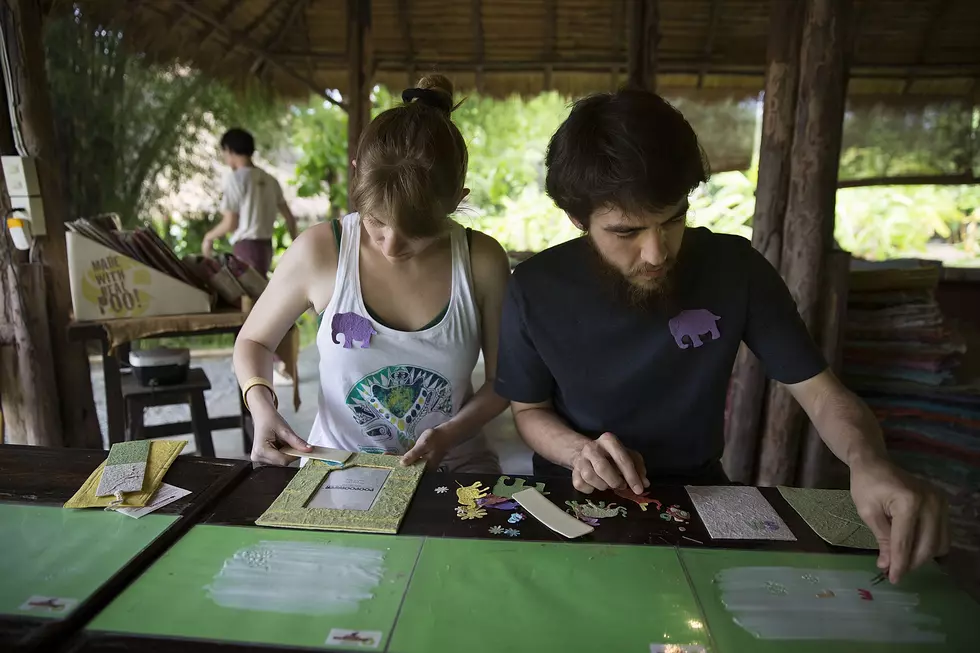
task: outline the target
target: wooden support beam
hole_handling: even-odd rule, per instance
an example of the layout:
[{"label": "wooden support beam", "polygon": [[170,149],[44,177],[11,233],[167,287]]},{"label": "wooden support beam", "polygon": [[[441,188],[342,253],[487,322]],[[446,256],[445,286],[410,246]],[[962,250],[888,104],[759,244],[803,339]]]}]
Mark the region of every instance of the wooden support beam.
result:
[{"label": "wooden support beam", "polygon": [[[821,350],[832,371],[839,376],[842,367],[843,329],[846,320],[851,254],[842,250],[834,250],[829,254],[823,290],[821,325]],[[846,465],[834,456],[811,423],[807,428],[804,438],[800,462],[799,486],[848,489],[849,481]]]},{"label": "wooden support beam", "polygon": [[838,189],[874,186],[912,185],[970,185],[980,183],[980,179],[969,172],[958,174],[936,175],[918,175],[896,176],[840,180],[837,184]]},{"label": "wooden support beam", "polygon": [[[789,190],[790,156],[796,119],[800,47],[803,18],[803,3],[775,1],[771,3],[763,116],[755,210],[753,218],[752,244],[778,271],[781,261],[783,229]],[[723,465],[729,478],[734,481],[749,484],[753,482],[759,448],[760,428],[767,385],[766,375],[761,363],[747,347],[742,346],[733,372]]]},{"label": "wooden support beam", "polygon": [[[556,58],[557,44],[557,0],[545,0],[545,19],[544,32],[545,36],[544,43],[545,56],[547,61],[552,61]],[[550,91],[554,89],[553,76],[553,66],[546,64],[544,68],[544,82],[543,87],[545,91]],[[614,2],[613,7],[614,13],[616,6],[621,7],[620,2]]]},{"label": "wooden support beam", "polygon": [[[821,291],[827,257],[833,246],[834,213],[847,81],[847,68],[852,0],[807,0],[800,58],[800,75],[795,136],[791,151],[791,173],[783,242],[781,270],[805,324],[818,340]],[[793,484],[796,480],[803,416],[802,410],[783,385],[772,384],[767,408],[757,485]]]},{"label": "wooden support beam", "polygon": [[186,0],[173,0],[203,22],[213,25],[216,30],[238,46],[261,57],[267,61],[269,65],[275,68],[285,75],[306,86],[313,92],[328,101],[343,107],[344,105],[335,100],[314,82],[296,72],[290,67],[282,63],[244,33],[229,28],[219,22],[212,16]]},{"label": "wooden support beam", "polygon": [[[263,45],[263,50],[267,52],[275,49],[279,47],[282,41],[301,13],[307,6],[309,0],[292,0],[292,4],[287,8],[285,16],[279,27]],[[262,57],[256,57],[249,71],[252,76],[260,73],[265,61]]]},{"label": "wooden support beam", "polygon": [[656,91],[656,53],[658,41],[659,19],[659,0],[634,0],[630,6],[630,20],[628,70],[628,83],[630,87]]},{"label": "wooden support beam", "polygon": [[[226,2],[215,15],[216,22],[223,26],[235,9],[242,5],[240,0],[226,0]],[[214,24],[204,23],[206,31],[197,41],[196,49],[199,51],[206,46],[208,42],[217,32]],[[191,15],[184,9],[184,15]],[[181,51],[183,48],[184,43],[181,43]]]},{"label": "wooden support beam", "polygon": [[[102,440],[93,398],[90,371],[84,348],[68,341],[68,326],[72,315],[64,221],[71,219],[64,193],[42,42],[42,18],[39,4],[34,0],[0,0],[0,29],[2,33],[2,58],[11,125],[16,135],[15,142],[20,155],[34,157],[45,214],[46,235],[36,238],[34,261],[44,266],[43,272],[36,285],[46,288],[46,306],[56,389],[55,395],[63,433],[47,436],[68,446],[94,448],[101,448]],[[42,379],[42,386],[51,383]]]},{"label": "wooden support beam", "polygon": [[[702,89],[705,76],[709,68],[720,15],[720,8],[721,0],[711,0],[709,12],[709,22],[702,55],[703,59],[703,64],[698,74],[697,89]],[[769,36],[771,42],[773,38],[771,26]],[[795,5],[799,3],[791,3]]]},{"label": "wooden support beam", "polygon": [[[624,64],[628,67],[629,54],[625,45],[629,39],[626,30],[626,9],[628,0],[613,0],[611,7],[612,14],[611,19],[611,29],[610,40],[613,45],[615,55],[612,61],[606,65],[610,68],[610,78],[609,91],[615,91],[619,86],[619,78],[621,69]],[[548,64],[554,71],[555,65]]]},{"label": "wooden support beam", "polygon": [[417,68],[415,62],[415,51],[411,23],[412,14],[411,5],[411,0],[398,0],[398,9],[402,40],[405,45],[405,51],[404,64],[407,74],[407,87],[414,87],[418,81],[418,77]]},{"label": "wooden support beam", "polygon": [[[921,65],[925,60],[926,55],[930,46],[933,42],[943,18],[949,9],[953,4],[951,0],[934,0],[933,8],[930,17],[921,34],[919,45],[915,60],[915,65]],[[910,74],[906,79],[902,93],[908,95],[914,81],[914,77]]]},{"label": "wooden support beam", "polygon": [[347,0],[347,23],[348,81],[348,180],[353,181],[355,176],[355,169],[353,165],[361,135],[370,120],[373,67],[372,58],[373,54],[371,16],[371,0]]},{"label": "wooden support beam", "polygon": [[471,0],[471,23],[474,52],[474,58],[476,62],[475,73],[475,81],[477,93],[482,94],[484,91],[484,71],[485,51],[483,17],[483,7],[482,0]]}]

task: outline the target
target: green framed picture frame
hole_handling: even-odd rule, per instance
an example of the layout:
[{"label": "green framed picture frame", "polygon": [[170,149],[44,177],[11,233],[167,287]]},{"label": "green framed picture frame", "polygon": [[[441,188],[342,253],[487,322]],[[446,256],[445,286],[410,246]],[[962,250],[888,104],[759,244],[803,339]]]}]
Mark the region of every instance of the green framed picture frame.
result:
[{"label": "green framed picture frame", "polygon": [[[399,456],[362,453],[357,453],[341,466],[330,465],[318,460],[309,460],[292,479],[283,491],[255,523],[261,526],[356,532],[383,533],[396,534],[424,471],[424,464],[420,463],[406,467],[401,465]],[[371,507],[367,510],[313,508],[308,506],[330,473],[354,467],[365,467],[385,469],[390,471]]]}]

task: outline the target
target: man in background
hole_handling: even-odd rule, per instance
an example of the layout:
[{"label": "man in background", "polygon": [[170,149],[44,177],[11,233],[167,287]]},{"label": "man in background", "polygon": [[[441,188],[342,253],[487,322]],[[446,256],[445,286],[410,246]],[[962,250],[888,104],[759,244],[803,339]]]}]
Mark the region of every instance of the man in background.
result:
[{"label": "man in background", "polygon": [[222,220],[205,235],[202,245],[202,253],[208,257],[213,256],[213,244],[215,240],[229,234],[234,256],[250,265],[266,277],[269,273],[273,251],[272,239],[277,215],[281,213],[285,219],[290,236],[295,239],[297,235],[296,221],[284,198],[280,184],[274,177],[264,170],[254,165],[252,158],[255,150],[254,137],[244,129],[232,128],[223,135],[220,142],[225,162],[232,169],[224,179],[221,206]]},{"label": "man in background", "polygon": [[[285,200],[279,182],[266,171],[254,165],[252,159],[255,149],[254,137],[249,132],[239,128],[227,130],[220,140],[224,161],[231,169],[224,179],[221,204],[222,220],[204,236],[201,253],[206,257],[213,257],[213,241],[229,234],[234,256],[267,277],[270,270],[273,253],[272,239],[277,215],[282,213],[292,240],[297,237],[296,221]],[[275,369],[274,382],[278,385],[289,385],[293,381],[280,369]],[[281,361],[277,361],[277,368],[281,367]]]}]

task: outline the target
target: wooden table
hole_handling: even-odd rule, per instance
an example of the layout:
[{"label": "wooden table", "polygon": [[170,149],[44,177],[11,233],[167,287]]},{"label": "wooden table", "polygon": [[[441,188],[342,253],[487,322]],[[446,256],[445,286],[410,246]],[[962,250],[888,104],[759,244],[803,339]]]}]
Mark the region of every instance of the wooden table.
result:
[{"label": "wooden table", "polygon": [[[98,321],[74,322],[69,325],[69,339],[78,342],[99,341],[102,351],[103,373],[106,397],[107,431],[109,443],[123,442],[125,438],[125,408],[122,393],[122,362],[118,351],[133,340],[152,337],[180,337],[225,334],[237,335],[247,315],[236,310],[185,316],[166,316]],[[249,451],[251,447],[251,421],[243,402],[239,396],[239,415],[210,417],[209,421],[212,432],[217,430],[239,428],[243,430],[244,451]],[[156,427],[156,434],[161,436],[191,433],[191,422],[179,422]],[[118,334],[132,334],[111,336],[110,332]]]},{"label": "wooden table", "polygon": [[[711,540],[682,485],[664,485],[651,488],[651,495],[667,506],[676,504],[691,514],[690,522],[682,525],[661,520],[655,507],[644,513],[635,505],[608,491],[587,496],[575,491],[569,479],[534,477],[534,481],[545,482],[549,499],[564,507],[565,500],[611,501],[628,507],[631,519],[606,519],[592,534],[566,542],[571,546],[587,543],[673,546],[699,548],[728,548],[825,553],[837,550],[854,554],[855,549],[840,549],[827,545],[783,499],[775,488],[761,488],[762,492],[798,538],[794,541]],[[438,537],[492,539],[483,520],[462,521],[455,516],[456,496],[454,490],[459,484],[468,485],[478,480],[491,489],[499,476],[490,475],[426,473],[423,477],[399,531],[399,535]],[[224,497],[201,514],[201,523],[222,526],[254,526],[254,522],[282,491],[296,472],[295,468],[259,467]],[[216,650],[228,653],[291,650],[277,647],[229,642],[214,642],[89,631],[82,631],[65,650],[75,653],[88,653],[136,650],[152,653],[193,653]],[[520,525],[520,541],[566,541],[529,516]],[[443,486],[450,488],[449,492],[437,493],[435,489]],[[873,568],[873,552],[868,552],[869,568]]]},{"label": "wooden table", "polygon": [[[83,600],[67,618],[59,620],[0,615],[0,651],[49,651],[89,620],[191,527],[210,506],[250,472],[251,464],[245,461],[212,459],[184,456],[177,459],[165,475],[166,482],[191,491],[189,495],[160,509],[157,513],[178,516],[177,520],[139,554],[130,560],[111,578],[94,593]],[[27,505],[60,506],[75,493],[91,473],[108,455],[108,451],[94,450],[62,449],[9,445],[0,445],[0,503]],[[120,514],[119,519],[130,519]]]}]

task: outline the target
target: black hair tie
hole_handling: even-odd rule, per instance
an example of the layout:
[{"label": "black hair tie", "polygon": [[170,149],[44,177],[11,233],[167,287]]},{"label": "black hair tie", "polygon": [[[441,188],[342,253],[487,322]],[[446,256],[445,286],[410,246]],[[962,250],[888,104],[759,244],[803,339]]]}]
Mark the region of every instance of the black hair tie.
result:
[{"label": "black hair tie", "polygon": [[440,92],[432,89],[410,88],[402,91],[402,101],[407,104],[415,100],[421,103],[443,111],[448,114],[451,113],[453,108],[452,99],[447,97],[448,93]]}]

